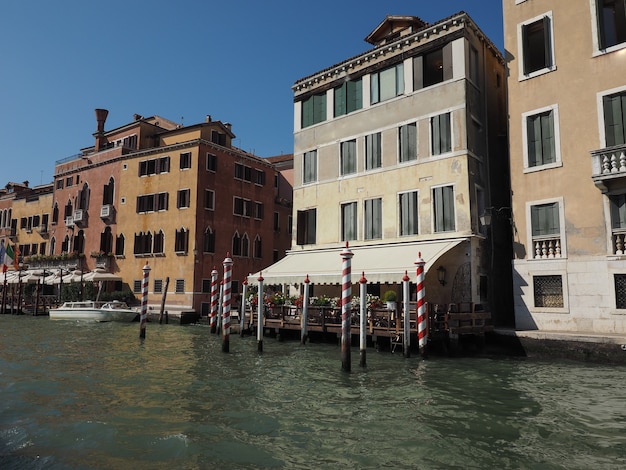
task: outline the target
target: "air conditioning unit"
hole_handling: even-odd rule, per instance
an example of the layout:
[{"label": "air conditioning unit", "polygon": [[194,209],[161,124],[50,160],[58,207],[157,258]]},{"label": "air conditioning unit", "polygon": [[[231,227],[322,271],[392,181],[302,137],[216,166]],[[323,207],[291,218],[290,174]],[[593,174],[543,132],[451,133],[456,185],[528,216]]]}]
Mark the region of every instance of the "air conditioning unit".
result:
[{"label": "air conditioning unit", "polygon": [[84,215],[83,210],[75,210],[73,214],[73,219],[74,223],[78,223],[83,221]]},{"label": "air conditioning unit", "polygon": [[41,235],[46,234],[48,233],[48,229],[47,225],[41,225],[37,227],[36,228]]},{"label": "air conditioning unit", "polygon": [[71,216],[69,216],[65,218],[65,225],[69,227],[73,227],[74,225],[74,218]]},{"label": "air conditioning unit", "polygon": [[101,205],[100,217],[103,218],[110,218],[112,215],[113,209],[112,205],[103,205],[102,207]]}]

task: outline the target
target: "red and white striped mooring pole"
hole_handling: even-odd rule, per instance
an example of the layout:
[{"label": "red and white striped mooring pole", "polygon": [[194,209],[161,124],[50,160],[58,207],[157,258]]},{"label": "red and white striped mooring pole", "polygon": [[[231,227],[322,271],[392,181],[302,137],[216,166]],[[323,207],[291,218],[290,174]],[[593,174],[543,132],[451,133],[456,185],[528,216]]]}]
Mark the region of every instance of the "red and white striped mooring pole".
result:
[{"label": "red and white striped mooring pole", "polygon": [[210,324],[210,333],[216,333],[217,327],[218,298],[219,298],[218,276],[218,272],[215,267],[214,267],[211,273],[211,307],[209,324]]},{"label": "red and white striped mooring pole", "polygon": [[418,342],[420,354],[423,358],[427,358],[427,332],[428,330],[425,300],[424,271],[425,262],[421,256],[421,252],[419,251],[417,260],[413,263],[417,266],[417,289],[416,287],[417,295],[417,316]]},{"label": "red and white striped mooring pole", "polygon": [[151,269],[147,263],[142,269],[143,273],[142,284],[142,299],[141,303],[140,324],[140,338],[145,340],[146,332],[147,312],[148,296],[149,274]]},{"label": "red and white striped mooring pole", "polygon": [[223,280],[223,305],[222,320],[223,318],[222,327],[222,352],[229,352],[230,321],[231,291],[231,283],[233,261],[228,252],[227,255],[223,262],[224,271]]},{"label": "red and white striped mooring pole", "polygon": [[350,350],[351,342],[351,333],[350,329],[351,317],[351,292],[352,288],[351,277],[351,261],[353,254],[346,241],[346,245],[340,254],[342,258],[342,279],[341,316],[342,320],[341,337],[341,345],[342,369],[347,372],[351,372],[351,354]]}]

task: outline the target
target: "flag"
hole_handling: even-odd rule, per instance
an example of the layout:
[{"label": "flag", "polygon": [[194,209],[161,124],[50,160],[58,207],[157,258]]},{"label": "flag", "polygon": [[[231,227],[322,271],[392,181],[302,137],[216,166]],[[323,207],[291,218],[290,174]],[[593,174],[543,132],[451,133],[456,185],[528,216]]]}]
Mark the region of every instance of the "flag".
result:
[{"label": "flag", "polygon": [[4,265],[13,264],[14,267],[17,271],[18,267],[18,263],[19,249],[15,246],[16,251],[17,252],[15,252],[10,244],[8,244],[6,248],[5,254]]},{"label": "flag", "polygon": [[5,253],[6,251],[5,246],[4,239],[0,241],[0,265],[3,265],[3,269],[5,265]]}]

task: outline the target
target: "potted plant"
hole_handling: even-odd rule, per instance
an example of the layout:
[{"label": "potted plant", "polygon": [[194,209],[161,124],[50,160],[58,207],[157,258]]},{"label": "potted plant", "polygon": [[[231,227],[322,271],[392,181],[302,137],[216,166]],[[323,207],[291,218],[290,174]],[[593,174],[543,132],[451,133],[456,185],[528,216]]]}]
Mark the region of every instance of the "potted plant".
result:
[{"label": "potted plant", "polygon": [[383,295],[382,299],[387,305],[387,309],[392,310],[396,310],[396,304],[397,296],[396,292],[392,290],[387,290]]}]

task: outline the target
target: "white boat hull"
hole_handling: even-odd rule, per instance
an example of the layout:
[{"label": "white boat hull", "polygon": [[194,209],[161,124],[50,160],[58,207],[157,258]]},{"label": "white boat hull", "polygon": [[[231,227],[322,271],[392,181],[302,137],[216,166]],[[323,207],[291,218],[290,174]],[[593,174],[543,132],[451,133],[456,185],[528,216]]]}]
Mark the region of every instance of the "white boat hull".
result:
[{"label": "white boat hull", "polygon": [[108,322],[112,321],[119,322],[133,322],[140,312],[130,308],[126,304],[119,302],[97,302],[87,301],[85,302],[66,302],[60,307],[48,310],[50,319],[55,320],[91,321],[102,322]]}]

